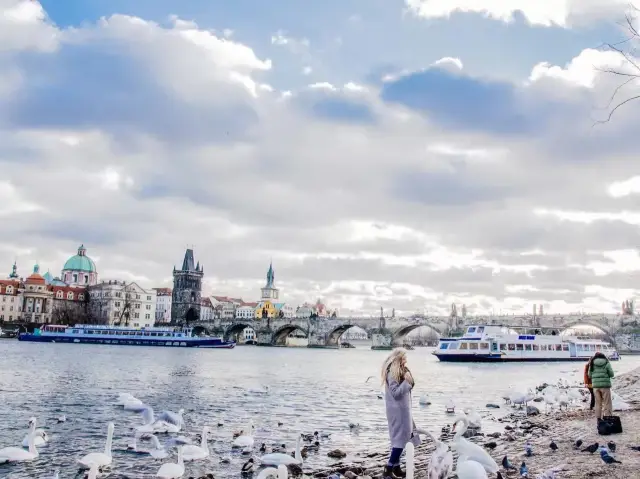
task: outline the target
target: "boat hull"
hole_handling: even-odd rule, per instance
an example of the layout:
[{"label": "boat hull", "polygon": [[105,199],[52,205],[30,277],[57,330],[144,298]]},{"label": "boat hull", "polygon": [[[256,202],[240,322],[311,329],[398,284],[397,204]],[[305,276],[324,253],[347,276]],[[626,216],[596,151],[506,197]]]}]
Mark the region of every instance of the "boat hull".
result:
[{"label": "boat hull", "polygon": [[584,362],[589,360],[589,358],[581,357],[510,357],[503,355],[479,354],[475,355],[467,354],[434,354],[441,362],[549,362],[572,361],[579,361]]},{"label": "boat hull", "polygon": [[46,343],[96,344],[109,345],[138,346],[167,347],[185,347],[215,349],[231,349],[235,347],[235,342],[231,341],[226,341],[216,338],[209,339],[195,338],[175,338],[175,340],[163,340],[147,338],[137,338],[133,339],[123,338],[114,338],[110,339],[83,337],[66,336],[62,335],[57,336],[49,335],[39,335],[27,333],[21,333],[18,338],[19,341]]}]

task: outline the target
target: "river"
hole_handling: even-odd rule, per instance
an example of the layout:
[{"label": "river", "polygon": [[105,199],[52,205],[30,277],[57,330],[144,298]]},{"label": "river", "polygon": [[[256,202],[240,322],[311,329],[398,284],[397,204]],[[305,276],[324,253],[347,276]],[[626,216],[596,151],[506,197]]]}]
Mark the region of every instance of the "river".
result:
[{"label": "river", "polygon": [[[113,463],[111,478],[152,478],[162,462],[129,453],[124,450],[133,437],[133,428],[142,423],[141,417],[113,404],[118,392],[130,392],[153,407],[156,411],[185,409],[185,434],[194,438],[206,424],[212,426],[211,459],[187,464],[186,477],[212,472],[218,477],[240,477],[240,466],[247,459],[233,452],[231,464],[221,464],[219,458],[230,454],[232,431],[242,428],[251,417],[256,427],[256,453],[260,443],[284,443],[293,451],[297,433],[319,431],[332,433],[318,453],[311,453],[305,463],[311,467],[331,464],[326,452],[339,447],[350,454],[385,446],[387,435],[383,400],[379,399],[379,368],[387,352],[362,348],[335,350],[292,348],[237,347],[233,350],[211,350],[85,345],[23,343],[14,340],[0,340],[0,422],[2,426],[0,447],[19,445],[26,434],[28,418],[34,415],[50,436],[49,445],[39,448],[40,457],[31,463],[0,465],[0,477],[13,479],[49,477],[55,468],[61,468],[61,478],[79,477],[75,460],[87,452],[103,450],[108,420],[115,423]],[[458,407],[476,407],[481,414],[488,413],[484,406],[490,402],[502,404],[501,395],[510,384],[522,389],[564,378],[574,382],[582,380],[582,363],[470,364],[439,363],[428,348],[409,351],[409,365],[416,379],[415,400],[415,422],[436,432],[452,418],[444,414],[444,405],[449,397],[454,398]],[[619,374],[640,365],[640,356],[626,356],[613,367]],[[433,404],[425,407],[418,406],[418,397],[426,393]],[[361,424],[360,432],[352,433],[347,425],[351,419]],[[260,388],[270,386],[269,394],[251,394],[249,388]],[[66,414],[67,422],[57,424],[55,419]],[[225,427],[217,428],[218,418],[223,418]],[[503,407],[490,414],[504,414],[507,410]],[[485,421],[487,430],[491,430],[491,422]]]}]

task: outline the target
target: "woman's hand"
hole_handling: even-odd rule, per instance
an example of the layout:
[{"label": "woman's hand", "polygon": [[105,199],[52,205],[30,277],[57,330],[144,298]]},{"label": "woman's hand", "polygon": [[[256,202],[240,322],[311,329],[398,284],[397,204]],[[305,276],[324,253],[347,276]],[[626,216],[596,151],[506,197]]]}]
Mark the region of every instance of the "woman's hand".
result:
[{"label": "woman's hand", "polygon": [[415,383],[411,373],[410,371],[406,371],[404,379],[413,387]]}]

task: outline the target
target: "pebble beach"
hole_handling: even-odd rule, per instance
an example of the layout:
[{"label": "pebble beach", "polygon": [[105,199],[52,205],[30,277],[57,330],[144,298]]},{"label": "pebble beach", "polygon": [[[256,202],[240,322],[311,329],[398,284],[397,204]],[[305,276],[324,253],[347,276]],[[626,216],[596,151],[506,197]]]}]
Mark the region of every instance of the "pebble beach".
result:
[{"label": "pebble beach", "polygon": [[[511,463],[518,466],[525,461],[529,471],[528,478],[548,478],[544,474],[553,468],[556,479],[570,479],[601,477],[627,479],[640,478],[640,453],[628,446],[640,446],[640,367],[614,379],[612,389],[630,406],[630,410],[613,412],[621,418],[624,433],[600,437],[597,432],[595,414],[582,405],[563,411],[544,412],[543,407],[541,414],[527,417],[517,410],[500,419],[498,424],[505,430],[496,438],[479,435],[469,439],[480,445],[495,441],[496,445],[492,450],[486,449],[499,465],[505,455]],[[318,478],[368,478],[380,478],[388,453],[386,444],[381,444],[379,449],[346,462],[338,462],[329,468],[304,472],[306,476]],[[416,478],[427,478],[427,467],[435,445],[427,439],[415,450]],[[615,442],[615,450],[612,454],[621,464],[605,464],[598,453],[580,452],[582,448],[597,442],[605,446],[609,441]],[[528,458],[525,454],[525,444],[528,440],[534,453]],[[516,470],[509,474],[501,467],[503,477],[520,477]],[[444,434],[440,439],[446,442],[451,438],[451,434]],[[580,439],[583,443],[581,448],[575,449],[575,442]],[[551,440],[559,447],[553,452],[550,447]],[[455,472],[449,477],[456,477]]]}]

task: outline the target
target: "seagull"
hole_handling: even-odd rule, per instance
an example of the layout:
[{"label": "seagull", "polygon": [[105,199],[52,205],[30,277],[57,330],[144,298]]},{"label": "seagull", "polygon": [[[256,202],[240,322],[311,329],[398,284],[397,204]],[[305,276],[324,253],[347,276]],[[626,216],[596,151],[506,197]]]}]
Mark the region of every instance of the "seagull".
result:
[{"label": "seagull", "polygon": [[57,418],[57,422],[60,423],[66,422],[66,420],[67,420],[65,415],[63,415]]},{"label": "seagull", "polygon": [[525,453],[527,457],[531,457],[533,454],[532,450],[532,446],[530,442],[528,440],[525,445]]}]

